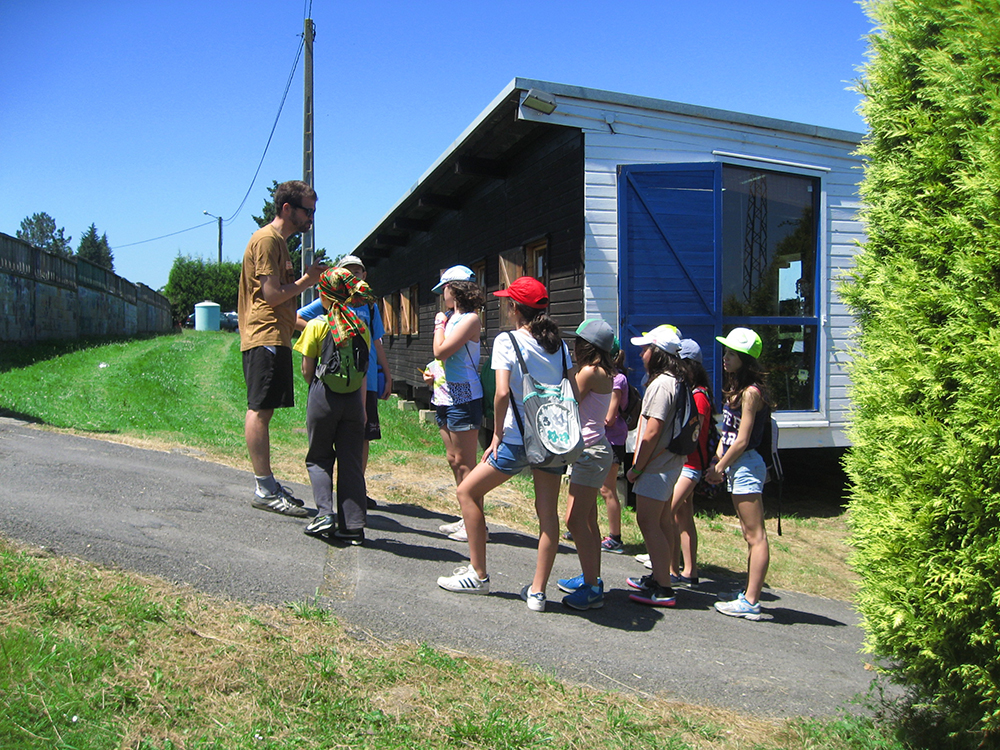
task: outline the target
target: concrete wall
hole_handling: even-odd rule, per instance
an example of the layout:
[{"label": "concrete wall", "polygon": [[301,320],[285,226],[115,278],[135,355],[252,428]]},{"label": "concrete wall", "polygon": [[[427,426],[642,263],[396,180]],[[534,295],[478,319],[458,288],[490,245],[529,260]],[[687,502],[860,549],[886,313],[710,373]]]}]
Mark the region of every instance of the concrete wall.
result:
[{"label": "concrete wall", "polygon": [[172,327],[170,303],[164,296],[141,284],[135,285],[105,269],[78,258],[65,258],[38,249],[20,240],[0,233],[0,342],[30,342],[48,339],[65,339],[100,336],[127,336],[142,333],[170,331]]}]

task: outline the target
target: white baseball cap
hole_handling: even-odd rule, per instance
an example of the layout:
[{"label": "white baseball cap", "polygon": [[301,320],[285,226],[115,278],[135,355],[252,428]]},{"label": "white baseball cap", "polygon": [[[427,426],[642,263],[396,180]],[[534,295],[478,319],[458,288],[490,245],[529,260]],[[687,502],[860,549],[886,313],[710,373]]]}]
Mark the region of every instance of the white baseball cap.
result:
[{"label": "white baseball cap", "polygon": [[360,266],[364,271],[366,268],[364,262],[358,257],[354,255],[346,255],[338,263],[338,267],[343,268],[350,266]]},{"label": "white baseball cap", "polygon": [[475,282],[475,274],[469,267],[462,265],[456,265],[445,270],[442,274],[439,283],[432,288],[433,293],[442,294],[447,283],[457,281],[464,281]]},{"label": "white baseball cap", "polygon": [[681,347],[681,342],[678,329],[674,326],[667,324],[658,326],[649,332],[645,332],[642,336],[631,338],[631,344],[638,346],[652,345],[672,354],[678,354]]}]

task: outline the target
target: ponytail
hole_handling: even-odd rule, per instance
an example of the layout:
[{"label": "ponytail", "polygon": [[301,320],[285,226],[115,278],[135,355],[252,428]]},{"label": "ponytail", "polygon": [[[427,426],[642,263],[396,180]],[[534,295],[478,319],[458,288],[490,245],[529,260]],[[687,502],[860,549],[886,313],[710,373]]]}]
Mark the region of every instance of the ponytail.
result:
[{"label": "ponytail", "polygon": [[560,329],[544,311],[515,302],[516,313],[528,325],[530,334],[543,349],[550,354],[554,354],[561,350],[562,342]]}]

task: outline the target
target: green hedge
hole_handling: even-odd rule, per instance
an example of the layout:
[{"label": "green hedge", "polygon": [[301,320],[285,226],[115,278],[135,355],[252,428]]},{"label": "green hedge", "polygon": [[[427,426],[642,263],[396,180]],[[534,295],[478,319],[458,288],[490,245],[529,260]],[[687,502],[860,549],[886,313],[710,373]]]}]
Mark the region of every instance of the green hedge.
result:
[{"label": "green hedge", "polygon": [[867,159],[862,190],[868,239],[842,294],[859,320],[852,373],[853,414],[846,468],[853,484],[850,511],[855,549],[852,562],[864,581],[859,600],[869,648],[908,690],[910,730],[917,728],[925,746],[978,747],[1000,744],[1000,296],[1000,4],[994,0],[883,0],[864,4],[877,29],[871,38],[872,55],[859,84],[870,132],[860,149]]}]

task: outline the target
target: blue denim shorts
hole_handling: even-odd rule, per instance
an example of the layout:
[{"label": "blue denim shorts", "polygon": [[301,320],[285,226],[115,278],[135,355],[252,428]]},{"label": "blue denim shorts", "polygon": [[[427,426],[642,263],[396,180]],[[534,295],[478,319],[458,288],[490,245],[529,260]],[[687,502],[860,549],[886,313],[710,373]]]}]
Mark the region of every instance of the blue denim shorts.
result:
[{"label": "blue denim shorts", "polygon": [[745,495],[762,493],[766,470],[764,459],[756,450],[748,450],[742,454],[736,462],[726,470],[727,486],[729,491],[734,495]]},{"label": "blue denim shorts", "polygon": [[436,406],[436,421],[439,428],[446,429],[451,432],[461,432],[473,430],[477,430],[481,427],[483,410],[481,398],[461,404]]},{"label": "blue denim shorts", "polygon": [[703,475],[703,471],[687,465],[685,465],[681,471],[681,476],[689,479],[696,483],[700,481]]},{"label": "blue denim shorts", "polygon": [[[490,466],[505,474],[513,476],[528,468],[532,468],[527,460],[524,446],[517,444],[501,443],[494,454],[487,459]],[[567,467],[546,467],[538,470],[552,474],[561,475],[565,473]]]}]

